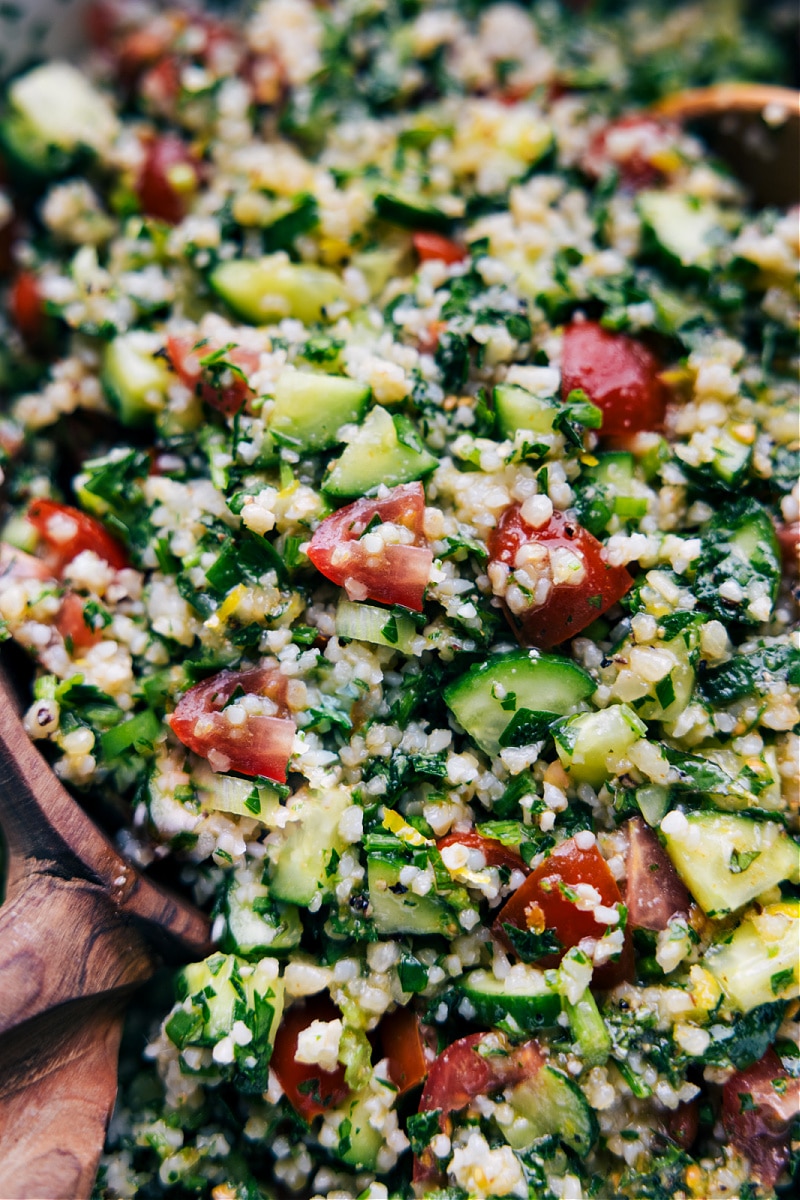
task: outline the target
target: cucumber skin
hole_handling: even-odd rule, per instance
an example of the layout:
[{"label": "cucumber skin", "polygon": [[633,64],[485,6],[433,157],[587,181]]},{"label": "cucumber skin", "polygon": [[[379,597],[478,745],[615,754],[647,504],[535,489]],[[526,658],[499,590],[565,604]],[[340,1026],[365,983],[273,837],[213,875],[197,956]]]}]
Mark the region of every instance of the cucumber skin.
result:
[{"label": "cucumber skin", "polygon": [[558,993],[544,990],[540,994],[508,992],[503,994],[500,990],[495,996],[480,988],[481,980],[476,981],[474,977],[482,972],[474,971],[468,973],[459,983],[459,989],[468,1000],[475,1010],[474,1022],[488,1028],[501,1026],[507,1019],[516,1024],[520,1031],[535,1032],[541,1029],[556,1026],[561,1008],[561,1001]]},{"label": "cucumber skin", "polygon": [[[533,655],[525,651],[516,651],[506,655],[496,656],[485,663],[474,666],[446,687],[444,693],[445,701],[460,723],[486,753],[493,754],[499,750],[502,733],[514,716],[515,709],[528,708],[563,715],[592,694],[596,688],[594,680],[571,660],[545,654]],[[515,708],[503,709],[502,702],[492,695],[492,686],[498,683],[517,697]],[[561,697],[554,700],[552,691],[548,699],[546,691],[548,677],[563,691]]]},{"label": "cucumber skin", "polygon": [[372,920],[379,932],[387,935],[400,933],[415,934],[440,934],[451,938],[458,930],[458,926],[449,908],[435,896],[417,896],[411,890],[397,895],[389,889],[399,883],[400,867],[376,856],[368,857],[367,868],[368,887],[372,912]]}]

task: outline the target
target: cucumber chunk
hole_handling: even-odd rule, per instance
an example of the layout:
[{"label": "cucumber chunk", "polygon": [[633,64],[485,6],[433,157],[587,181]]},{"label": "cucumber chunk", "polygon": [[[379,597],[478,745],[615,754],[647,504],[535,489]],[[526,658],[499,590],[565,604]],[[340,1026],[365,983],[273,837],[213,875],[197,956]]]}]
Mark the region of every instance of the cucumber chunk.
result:
[{"label": "cucumber chunk", "polygon": [[459,722],[480,748],[489,754],[498,753],[501,736],[516,712],[524,709],[564,716],[595,692],[596,685],[589,675],[570,660],[553,655],[540,654],[534,651],[518,651],[492,658],[484,664],[476,665],[446,687],[444,694],[445,701]]},{"label": "cucumber chunk", "polygon": [[75,166],[82,152],[102,153],[110,147],[119,130],[119,123],[113,108],[105,96],[90,83],[85,74],[66,62],[51,62],[26,73],[12,84],[8,92],[8,111],[0,126],[0,142],[11,160],[24,174],[46,177],[62,174]]},{"label": "cucumber chunk", "polygon": [[105,346],[102,358],[101,379],[107,398],[125,427],[139,427],[147,424],[166,404],[168,387],[175,382],[175,377],[161,358],[156,357],[149,348],[150,336],[135,332],[118,336]]},{"label": "cucumber chunk", "polygon": [[320,451],[337,443],[340,428],[361,418],[369,398],[370,391],[368,387],[349,378],[290,368],[281,372],[274,387],[274,406],[269,417],[269,431],[279,439],[286,439],[301,450]]},{"label": "cucumber chunk", "polygon": [[524,964],[516,964],[504,980],[497,979],[491,971],[479,969],[468,972],[459,982],[459,988],[468,1004],[460,1007],[458,1012],[484,1027],[498,1027],[513,1035],[523,1032],[533,1032],[544,1027],[555,1026],[561,1007],[560,996],[547,984],[543,970]]},{"label": "cucumber chunk", "polygon": [[388,223],[411,229],[434,231],[447,234],[454,224],[454,219],[438,208],[417,197],[400,194],[378,193],[374,199],[375,215]]},{"label": "cucumber chunk", "polygon": [[598,1138],[598,1122],[579,1086],[565,1074],[558,1069],[545,1065],[531,1078],[525,1080],[514,1088],[507,1097],[514,1114],[512,1121],[498,1123],[508,1143],[516,1150],[527,1150],[541,1139],[555,1135],[578,1155],[585,1156],[592,1148]]},{"label": "cucumber chunk", "polygon": [[346,498],[361,496],[376,491],[381,484],[391,487],[419,479],[430,473],[436,466],[438,460],[426,448],[413,424],[407,417],[400,415],[393,416],[384,408],[377,406],[369,414],[354,438],[347,446],[339,459],[333,463],[323,481],[323,490],[331,496]]},{"label": "cucumber chunk", "polygon": [[579,714],[558,725],[555,731],[556,750],[564,768],[572,778],[598,788],[613,775],[615,764],[634,743],[646,735],[646,727],[633,710],[624,704],[617,704],[598,712]]},{"label": "cucumber chunk", "polygon": [[309,324],[327,319],[327,309],[343,299],[344,293],[341,279],[332,271],[312,265],[291,263],[284,254],[279,253],[256,260],[241,259],[222,263],[213,270],[209,278],[210,285],[237,316],[255,325],[259,325],[286,317],[293,317]]},{"label": "cucumber chunk", "polygon": [[370,1123],[370,1099],[374,1100],[374,1094],[369,1088],[356,1094],[346,1108],[346,1137],[342,1139],[342,1126],[339,1127],[340,1139],[337,1157],[349,1165],[359,1170],[372,1171],[377,1169],[379,1153],[384,1144],[383,1134]]},{"label": "cucumber chunk", "polygon": [[441,934],[452,938],[459,930],[451,909],[438,897],[429,895],[419,896],[400,884],[401,866],[376,856],[369,856],[367,868],[368,888],[373,922],[379,933],[388,935],[397,933],[420,934]]},{"label": "cucumber chunk", "polygon": [[638,646],[633,639],[626,639],[614,652],[613,665],[616,675],[611,690],[612,700],[624,700],[633,708],[637,715],[646,721],[674,722],[690,702],[695,682],[694,662],[699,641],[699,627],[695,621],[670,640],[658,640],[646,646]]},{"label": "cucumber chunk", "polygon": [[342,853],[345,844],[338,832],[339,822],[345,810],[352,802],[349,790],[343,786],[322,792],[300,791],[288,802],[287,808],[295,819],[287,825],[288,833],[282,845],[270,879],[270,892],[277,899],[306,907],[318,893],[326,896],[331,888],[331,881],[326,872],[333,852]]},{"label": "cucumber chunk", "polygon": [[800,848],[779,824],[759,821],[737,814],[697,812],[685,814],[685,820],[666,818],[668,829],[660,828],[670,859],[692,895],[707,915],[719,917],[738,910],[764,892],[785,880],[800,881]]},{"label": "cucumber chunk", "polygon": [[611,1038],[592,992],[588,988],[574,1004],[565,997],[564,1008],[569,1019],[570,1027],[577,1044],[585,1066],[593,1067],[605,1064],[612,1048]]},{"label": "cucumber chunk", "polygon": [[235,776],[212,771],[204,760],[199,760],[192,770],[192,777],[203,810],[225,812],[267,823],[281,806],[277,791],[269,786]]},{"label": "cucumber chunk", "polygon": [[703,964],[718,980],[732,1005],[743,1012],[782,999],[787,1000],[800,996],[800,901],[768,905],[760,912],[747,916],[726,940],[711,946],[704,956]]},{"label": "cucumber chunk", "polygon": [[647,235],[668,262],[682,271],[706,275],[715,264],[715,244],[719,245],[723,232],[720,209],[711,201],[698,202],[684,195],[671,192],[649,190],[640,192],[637,199],[637,207]]},{"label": "cucumber chunk", "polygon": [[410,654],[417,635],[414,623],[409,617],[396,616],[384,609],[371,605],[343,600],[339,600],[335,618],[335,631],[338,637],[363,641],[396,649],[406,654]]},{"label": "cucumber chunk", "polygon": [[553,433],[553,423],[558,411],[557,405],[554,398],[545,398],[537,395],[518,385],[503,384],[495,387],[493,393],[494,406],[497,417],[499,429],[503,437],[512,437],[519,429],[540,434]]},{"label": "cucumber chunk", "polygon": [[710,446],[705,450],[703,461],[695,464],[687,460],[687,450],[679,446],[675,449],[677,456],[681,461],[682,469],[691,479],[729,491],[737,491],[745,480],[752,460],[753,444],[739,436],[740,425],[736,423],[729,423]]},{"label": "cucumber chunk", "polygon": [[295,906],[282,904],[273,900],[268,886],[246,868],[240,868],[229,876],[222,910],[226,920],[226,929],[221,942],[223,949],[249,959],[259,959],[267,955],[278,955],[299,945],[302,933],[302,926],[298,910]]}]

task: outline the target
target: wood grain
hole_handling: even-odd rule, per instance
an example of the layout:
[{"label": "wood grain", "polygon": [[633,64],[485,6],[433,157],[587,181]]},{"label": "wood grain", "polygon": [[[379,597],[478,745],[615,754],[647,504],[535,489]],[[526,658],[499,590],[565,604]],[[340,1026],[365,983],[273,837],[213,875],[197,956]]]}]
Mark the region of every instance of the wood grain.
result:
[{"label": "wood grain", "polygon": [[186,901],[161,889],[126,862],[71,797],[29,739],[19,719],[15,694],[0,669],[0,821],[8,857],[6,896],[0,908],[0,1198],[6,1200],[81,1200],[90,1194],[116,1092],[117,1057],[125,1003],[135,987],[150,978],[161,962],[178,962],[204,957],[211,949],[207,918]]}]

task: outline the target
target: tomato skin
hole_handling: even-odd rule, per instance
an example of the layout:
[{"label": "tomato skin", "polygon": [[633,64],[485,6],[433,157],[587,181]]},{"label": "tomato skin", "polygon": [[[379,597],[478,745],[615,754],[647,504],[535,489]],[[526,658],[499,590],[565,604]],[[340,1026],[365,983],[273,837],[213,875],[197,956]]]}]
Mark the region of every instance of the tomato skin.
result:
[{"label": "tomato skin", "polygon": [[800,522],[795,521],[787,524],[776,524],[776,533],[780,547],[784,572],[791,577],[797,573],[800,562]]},{"label": "tomato skin", "polygon": [[581,388],[603,413],[602,436],[617,436],[633,432],[652,431],[662,427],[669,395],[660,377],[661,365],[651,351],[641,342],[625,334],[608,331],[596,322],[576,321],[565,328],[562,356],[562,395],[565,401],[572,390]]},{"label": "tomato skin", "polygon": [[695,1099],[681,1104],[675,1111],[667,1111],[664,1119],[669,1137],[682,1149],[688,1151],[696,1139],[699,1128],[700,1118],[699,1104]]},{"label": "tomato skin", "polygon": [[[449,1133],[451,1127],[450,1114],[464,1108],[474,1099],[500,1087],[511,1086],[538,1073],[545,1060],[537,1042],[533,1040],[514,1047],[506,1046],[507,1054],[483,1057],[479,1052],[480,1045],[489,1035],[485,1033],[474,1033],[458,1040],[445,1049],[431,1065],[419,1105],[419,1113],[440,1109],[439,1126],[442,1132]],[[416,1186],[434,1184],[440,1177],[437,1161],[429,1148],[419,1158],[415,1158],[413,1179]]]},{"label": "tomato skin", "polygon": [[[585,850],[579,847],[573,837],[557,846],[550,855],[538,865],[502,908],[493,925],[493,933],[510,949],[503,926],[508,923],[520,929],[554,930],[565,952],[585,938],[600,939],[609,927],[596,921],[592,911],[582,911],[563,893],[561,884],[568,889],[580,884],[589,884],[598,891],[601,905],[609,908],[623,902],[617,883],[596,844]],[[633,949],[630,933],[626,930],[624,947],[617,961],[610,961],[595,970],[594,981],[598,987],[609,988],[628,978],[633,964]],[[539,960],[543,966],[556,965],[563,955],[560,951],[558,955],[548,955]]]},{"label": "tomato skin", "polygon": [[[592,178],[601,179],[612,167],[617,170],[622,188],[628,191],[636,191],[657,185],[666,178],[666,173],[653,159],[654,151],[664,150],[675,138],[677,131],[670,125],[644,114],[630,114],[604,126],[592,139],[582,161],[583,168]],[[625,133],[621,146],[614,147],[615,134]]]},{"label": "tomato skin", "polygon": [[688,915],[691,903],[690,895],[657,837],[641,818],[635,817],[628,824],[629,844],[626,875],[626,903],[628,910],[628,923],[631,929],[642,929],[658,932],[667,928],[670,918],[677,915]]},{"label": "tomato skin", "polygon": [[[309,1123],[317,1116],[340,1103],[348,1096],[350,1090],[345,1081],[345,1069],[340,1063],[334,1071],[324,1071],[317,1065],[295,1062],[299,1034],[315,1020],[326,1022],[341,1018],[341,1013],[326,996],[316,996],[307,999],[304,1005],[295,1003],[285,1011],[276,1035],[270,1063],[288,1099],[299,1116]],[[300,1089],[316,1080],[317,1088]]]},{"label": "tomato skin", "polygon": [[[202,399],[208,405],[227,415],[233,415],[254,397],[246,378],[234,371],[227,371],[229,378],[220,386],[211,368],[202,365],[201,360],[212,354],[217,347],[210,345],[199,346],[195,338],[182,336],[169,336],[167,343],[167,352],[173,367],[183,383]],[[233,347],[230,351],[226,351],[225,358],[246,375],[256,370],[259,364],[259,353],[244,347]]]},{"label": "tomato skin", "polygon": [[514,570],[517,554],[524,545],[540,543],[551,549],[566,548],[583,559],[585,574],[580,584],[554,584],[543,604],[514,613],[504,604],[505,613],[519,641],[523,644],[548,649],[578,634],[621,598],[632,587],[632,577],[624,567],[611,567],[603,560],[601,543],[577,522],[555,510],[546,526],[535,530],[523,520],[520,504],[514,504],[504,512],[488,541],[490,563],[499,562]]},{"label": "tomato skin", "polygon": [[441,852],[445,847],[453,845],[461,845],[471,849],[480,850],[484,855],[487,866],[506,867],[511,871],[518,870],[526,875],[530,874],[530,869],[518,853],[494,838],[489,838],[474,831],[462,833],[452,833],[437,841],[437,849]]},{"label": "tomato skin", "polygon": [[[186,214],[199,181],[198,166],[191,152],[181,138],[171,134],[156,137],[149,145],[137,186],[137,192],[143,212],[148,216],[173,224],[180,222]],[[180,185],[176,187],[175,181],[178,176]]]},{"label": "tomato skin", "polygon": [[[432,552],[423,542],[424,492],[420,482],[396,486],[382,499],[360,499],[328,516],[315,531],[308,549],[308,557],[324,576],[339,586],[345,587],[352,599],[369,599],[388,604],[397,604],[415,611],[422,611],[424,593],[433,559]],[[359,540],[375,515],[383,522],[402,525],[414,534],[414,545],[389,544],[380,555],[370,555]],[[366,588],[366,595],[359,593]]]},{"label": "tomato skin", "polygon": [[85,652],[102,640],[102,632],[91,628],[84,619],[84,608],[85,600],[73,592],[68,592],[62,601],[56,620],[56,627],[64,640],[69,639],[73,651],[80,653]]},{"label": "tomato skin", "polygon": [[399,1096],[416,1087],[426,1078],[428,1071],[417,1014],[407,1008],[398,1008],[382,1018],[379,1028],[379,1035],[382,1057],[388,1058],[388,1072],[390,1080],[397,1086]]},{"label": "tomato skin", "polygon": [[449,238],[434,232],[420,231],[412,235],[413,245],[419,259],[423,262],[439,260],[449,265],[462,262],[468,256],[465,248]]},{"label": "tomato skin", "polygon": [[[224,670],[191,688],[182,696],[168,721],[173,731],[182,743],[199,756],[207,758],[214,752],[227,758],[230,764],[224,770],[234,770],[249,776],[261,775],[279,782],[285,782],[287,765],[292,752],[295,729],[294,721],[285,716],[248,715],[244,724],[234,728],[221,711],[239,688],[247,695],[268,696],[286,714],[285,702],[287,679],[275,668],[256,668],[244,671]],[[196,727],[202,717],[203,725],[199,733]]]},{"label": "tomato skin", "polygon": [[[127,553],[123,546],[111,535],[98,520],[73,507],[47,499],[37,499],[32,502],[28,510],[27,519],[36,528],[47,552],[47,560],[57,574],[82,551],[91,550],[117,571],[129,566]],[[65,536],[51,522],[54,518],[60,518],[57,524],[63,524]],[[72,532],[66,526],[67,520],[72,526]]]},{"label": "tomato skin", "polygon": [[[726,1132],[737,1149],[749,1158],[753,1173],[768,1190],[772,1188],[789,1160],[789,1138],[792,1119],[800,1112],[800,1078],[792,1078],[771,1047],[757,1063],[734,1074],[724,1085],[722,1104],[722,1121]],[[774,1085],[775,1081],[780,1086],[780,1092]]]},{"label": "tomato skin", "polygon": [[31,347],[40,344],[47,330],[47,316],[44,309],[43,297],[37,277],[33,272],[21,270],[12,284],[8,301],[10,313],[13,321],[26,343]]}]

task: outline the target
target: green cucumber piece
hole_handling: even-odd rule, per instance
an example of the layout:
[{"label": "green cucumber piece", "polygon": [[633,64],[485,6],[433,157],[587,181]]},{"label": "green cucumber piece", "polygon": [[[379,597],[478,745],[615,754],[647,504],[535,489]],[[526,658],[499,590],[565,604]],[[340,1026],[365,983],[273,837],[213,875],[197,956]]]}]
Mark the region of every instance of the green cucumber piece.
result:
[{"label": "green cucumber piece", "polygon": [[[458,987],[475,1013],[467,1018],[484,1027],[498,1027],[510,1033],[533,1032],[542,1028],[556,1026],[561,1007],[561,997],[547,984],[543,970],[518,963],[505,980],[498,980],[491,971],[480,969],[470,971],[459,980]],[[465,1016],[464,1006],[458,1010]]]},{"label": "green cucumber piece", "polygon": [[614,763],[637,741],[647,735],[646,727],[633,710],[624,704],[616,704],[597,712],[577,714],[558,724],[555,730],[556,750],[566,772],[574,779],[598,788],[612,776]]},{"label": "green cucumber piece", "polygon": [[719,242],[722,231],[721,211],[715,203],[708,201],[696,201],[682,193],[648,190],[640,192],[637,198],[637,207],[647,235],[668,262],[683,272],[708,275],[715,262],[715,242]]},{"label": "green cucumber piece", "polygon": [[565,715],[588,698],[596,690],[596,684],[587,673],[568,659],[531,651],[518,651],[489,659],[485,664],[476,665],[445,688],[444,699],[463,728],[487,754],[496,754],[500,748],[502,734],[516,713],[523,709]]},{"label": "green cucumber piece", "polygon": [[438,460],[425,446],[413,423],[403,415],[392,415],[385,409],[377,405],[369,414],[361,427],[340,456],[331,466],[323,481],[323,490],[333,497],[350,498],[365,495],[376,490],[382,484],[391,487],[421,479],[436,467]]},{"label": "green cucumber piece", "polygon": [[192,771],[192,776],[202,808],[207,812],[219,811],[260,821],[267,822],[281,806],[280,798],[276,790],[270,786],[227,774],[212,771],[204,760],[198,760]]},{"label": "green cucumber piece", "polygon": [[0,125],[0,143],[14,166],[19,166],[23,176],[43,178],[60,175],[75,167],[84,152],[100,153],[109,148],[119,129],[119,122],[112,106],[104,94],[94,87],[83,72],[65,62],[56,61],[37,67],[17,79],[8,90],[8,110]]},{"label": "green cucumber piece", "polygon": [[570,1027],[577,1044],[585,1066],[591,1067],[603,1065],[611,1052],[612,1046],[611,1038],[592,992],[587,988],[581,997],[574,1003],[565,998],[563,1002],[565,1011],[569,1019]]},{"label": "green cucumber piece", "polygon": [[379,1153],[384,1144],[383,1134],[370,1123],[370,1100],[374,1095],[370,1088],[356,1094],[347,1106],[345,1120],[348,1124],[344,1145],[342,1137],[342,1126],[340,1126],[340,1142],[336,1154],[339,1159],[358,1170],[373,1171],[377,1169]]},{"label": "green cucumber piece", "polygon": [[294,264],[281,253],[256,260],[240,259],[221,263],[210,274],[209,281],[212,288],[237,316],[255,325],[260,325],[286,317],[294,317],[309,325],[327,319],[327,309],[343,300],[344,290],[339,276],[327,269],[308,264]]},{"label": "green cucumber piece", "polygon": [[335,618],[335,632],[338,637],[363,641],[396,649],[405,654],[410,654],[412,645],[417,636],[415,625],[410,618],[400,615],[396,616],[385,609],[370,605],[340,599]]},{"label": "green cucumber piece", "polygon": [[439,897],[430,895],[419,896],[402,886],[399,879],[402,866],[377,856],[369,856],[367,867],[367,877],[372,921],[379,934],[389,935],[398,933],[419,934],[441,934],[448,937],[454,936],[459,929],[451,909]]},{"label": "green cucumber piece", "polygon": [[[166,1034],[182,1048],[188,1044],[212,1046],[231,1031],[235,1021],[243,1019],[255,1034],[254,1041],[239,1049],[252,1054],[260,1041],[260,1049],[267,1051],[267,1061],[283,1011],[284,995],[283,981],[277,974],[275,959],[266,959],[251,965],[232,954],[215,953],[203,961],[187,965],[179,974],[176,983],[176,992],[183,1004],[166,1022]],[[193,1008],[202,1017],[189,1037],[184,1036],[188,1022],[180,1018],[181,1012],[189,1014]]]},{"label": "green cucumber piece", "polygon": [[730,423],[721,430],[719,435],[709,449],[707,459],[699,464],[693,465],[686,461],[679,446],[676,454],[681,462],[682,470],[693,480],[713,486],[721,487],[727,491],[737,491],[746,479],[752,458],[753,446],[736,435],[737,423]]},{"label": "green cucumber piece", "polygon": [[500,432],[503,437],[512,437],[519,429],[540,434],[549,434],[553,432],[554,420],[558,412],[558,406],[554,398],[543,398],[518,385],[503,384],[495,387],[493,391],[493,400]]},{"label": "green cucumber piece", "polygon": [[348,788],[338,787],[322,792],[303,791],[297,793],[286,806],[295,819],[287,825],[288,833],[281,847],[270,877],[270,892],[276,899],[307,907],[317,894],[327,895],[331,887],[331,881],[326,872],[334,850],[339,855],[344,849],[344,843],[338,832],[339,822],[344,812],[353,802]]},{"label": "green cucumber piece", "polygon": [[302,937],[302,925],[297,907],[277,902],[272,898],[269,887],[247,870],[240,868],[229,876],[222,910],[226,920],[226,929],[222,939],[222,948],[248,959],[258,960],[267,955],[277,955],[296,947]]},{"label": "green cucumber piece", "polygon": [[[691,700],[695,682],[694,662],[699,641],[699,627],[695,621],[668,641],[659,640],[647,646],[638,646],[633,639],[627,639],[614,651],[613,662],[617,673],[611,691],[612,699],[624,699],[635,711],[637,715],[646,721],[675,722]],[[653,666],[665,671],[661,679],[654,681],[644,677],[655,673]]]},{"label": "green cucumber piece", "polygon": [[800,995],[800,902],[792,901],[767,906],[759,913],[752,913],[723,941],[710,946],[703,959],[703,965],[717,978],[733,1007],[744,1012],[781,999],[788,1000]]},{"label": "green cucumber piece", "polygon": [[419,198],[397,193],[378,193],[374,198],[374,208],[376,216],[388,223],[415,230],[434,231],[447,234],[455,223],[453,218],[449,216],[440,209]]},{"label": "green cucumber piece", "polygon": [[545,1064],[536,1074],[516,1086],[507,1097],[515,1116],[510,1123],[498,1122],[507,1142],[516,1150],[526,1151],[541,1139],[556,1136],[579,1156],[584,1157],[590,1152],[597,1139],[599,1130],[597,1120],[580,1087],[562,1071]]},{"label": "green cucumber piece", "polygon": [[337,443],[340,427],[360,420],[368,401],[370,392],[369,387],[349,378],[290,368],[281,372],[274,386],[274,405],[269,416],[269,430],[278,440],[285,439],[301,450],[320,451]]},{"label": "green cucumber piece", "polygon": [[168,389],[175,381],[175,377],[161,358],[155,356],[143,343],[150,340],[147,334],[144,340],[139,332],[119,335],[106,345],[102,356],[101,379],[107,398],[125,427],[138,427],[150,423],[154,415],[165,407]]},{"label": "green cucumber piece", "polygon": [[800,881],[800,848],[778,823],[758,821],[742,815],[726,813],[694,812],[685,814],[685,821],[675,820],[669,813],[667,831],[662,821],[661,833],[670,859],[692,895],[707,915],[719,917],[736,911],[769,889],[786,880]]}]

